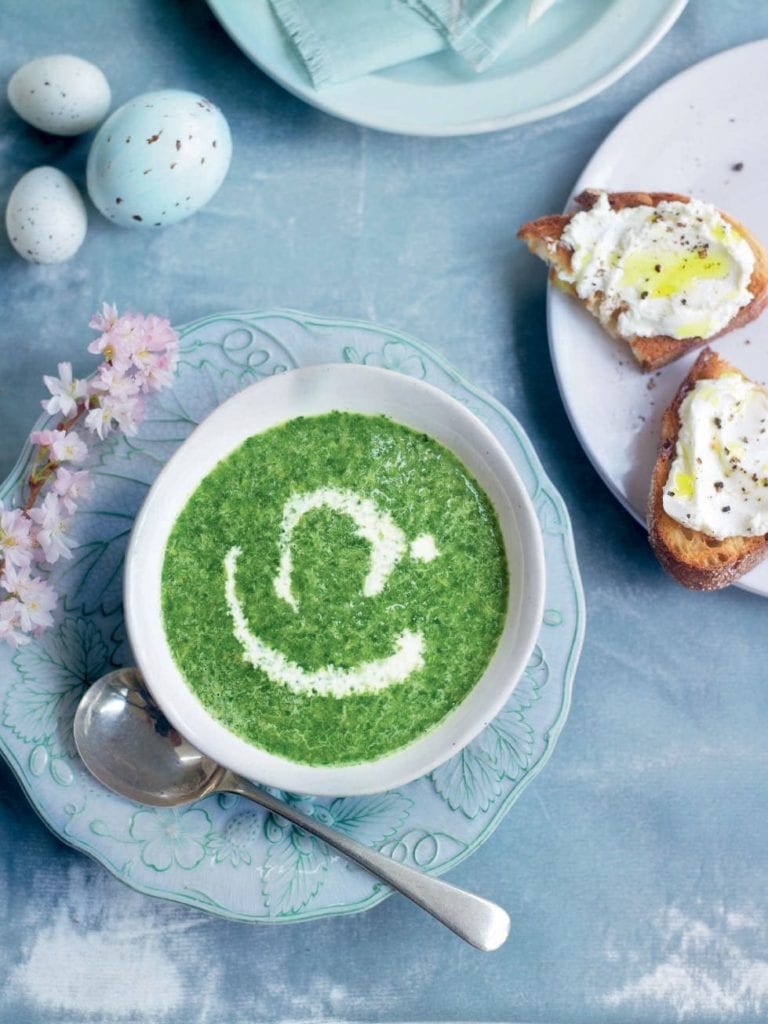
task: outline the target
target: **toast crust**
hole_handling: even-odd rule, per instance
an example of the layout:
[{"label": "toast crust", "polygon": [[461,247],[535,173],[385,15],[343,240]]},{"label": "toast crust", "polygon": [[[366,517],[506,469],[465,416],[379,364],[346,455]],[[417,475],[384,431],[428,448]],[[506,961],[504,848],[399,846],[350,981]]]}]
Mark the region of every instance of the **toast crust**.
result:
[{"label": "toast crust", "polygon": [[681,426],[679,412],[682,401],[699,379],[715,379],[727,373],[736,373],[744,377],[739,370],[707,347],[701,353],[680,386],[672,402],[663,415],[658,453],[652,476],[647,514],[650,544],[662,567],[682,585],[695,590],[715,590],[727,586],[750,570],[768,555],[768,535],[752,537],[734,537],[718,540],[702,532],[683,526],[663,510],[663,496],[672,463],[675,457],[678,436]]},{"label": "toast crust", "polygon": [[[627,342],[634,357],[644,371],[651,372],[729,332],[745,325],[758,317],[768,303],[768,252],[743,224],[721,211],[724,219],[739,232],[749,245],[755,255],[755,264],[748,288],[753,297],[751,301],[742,307],[721,331],[705,339],[698,337],[679,339],[665,335],[646,337],[622,335],[618,327],[619,310],[608,320],[599,315],[599,295],[581,301],[611,336]],[[558,271],[571,270],[571,250],[561,240],[563,232],[574,214],[550,215],[527,223],[521,227],[517,234],[530,250],[550,266],[550,280],[563,290],[577,297],[575,288],[558,277]],[[656,206],[663,201],[690,202],[690,197],[678,193],[633,191],[607,194],[610,207],[614,210],[640,206]],[[600,190],[586,189],[574,199],[580,210],[589,210],[594,206],[601,194]]]}]

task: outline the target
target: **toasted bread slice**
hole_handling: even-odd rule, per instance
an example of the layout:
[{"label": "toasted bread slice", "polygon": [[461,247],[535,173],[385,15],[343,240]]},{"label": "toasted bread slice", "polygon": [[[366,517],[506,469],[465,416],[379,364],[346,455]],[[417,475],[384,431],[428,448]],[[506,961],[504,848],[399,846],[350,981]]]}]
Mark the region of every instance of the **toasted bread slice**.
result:
[{"label": "toasted bread slice", "polygon": [[744,374],[707,347],[701,353],[678,390],[674,399],[663,415],[659,450],[652,477],[648,508],[649,541],[662,567],[679,582],[692,590],[714,590],[727,586],[746,573],[768,555],[768,536],[738,536],[719,540],[702,532],[681,525],[663,510],[663,497],[671,466],[675,457],[678,435],[681,425],[679,415],[680,406],[688,391],[701,379],[715,379],[728,373]]},{"label": "toasted bread slice", "polygon": [[[653,371],[721,335],[746,324],[759,316],[768,301],[768,253],[762,245],[741,223],[721,212],[722,216],[736,229],[749,244],[755,255],[755,264],[748,288],[753,297],[749,303],[741,307],[725,328],[705,339],[698,337],[680,339],[665,335],[647,337],[623,335],[618,327],[619,309],[608,320],[601,315],[600,302],[602,295],[597,293],[582,302],[610,335],[627,342],[636,360],[645,371]],[[558,271],[570,271],[572,251],[560,238],[574,214],[547,216],[523,225],[517,233],[519,238],[526,243],[530,250],[550,266],[550,280],[568,293],[576,295],[575,287],[559,278]],[[610,205],[613,210],[639,206],[655,206],[664,201],[690,202],[689,197],[674,193],[621,192],[607,194]],[[579,194],[574,201],[583,210],[590,210],[601,194],[599,190],[588,189]]]}]

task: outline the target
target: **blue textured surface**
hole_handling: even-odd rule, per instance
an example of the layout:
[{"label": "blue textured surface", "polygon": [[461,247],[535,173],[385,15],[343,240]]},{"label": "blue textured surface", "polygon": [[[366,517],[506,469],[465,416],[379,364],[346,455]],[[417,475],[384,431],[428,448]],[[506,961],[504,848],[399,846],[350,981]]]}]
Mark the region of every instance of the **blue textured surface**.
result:
[{"label": "blue textured surface", "polygon": [[[744,0],[695,0],[657,49],[609,92],[562,116],[498,135],[452,140],[419,140],[380,135],[336,122],[283,93],[249,64],[212,20],[202,0],[124,0],[29,1],[4,6],[0,79],[41,52],[72,51],[101,64],[110,79],[116,104],[145,89],[176,86],[208,93],[230,118],[235,150],[230,176],[206,211],[153,236],[114,229],[91,210],[91,231],[77,259],[56,269],[26,266],[0,241],[3,371],[0,395],[0,477],[9,470],[38,408],[40,375],[68,355],[82,373],[92,364],[84,349],[87,315],[102,298],[168,313],[179,323],[225,308],[288,306],[391,324],[424,339],[516,412],[571,509],[591,618],[570,717],[552,760],[488,843],[450,876],[509,907],[514,921],[510,941],[492,957],[471,951],[403,901],[393,898],[362,916],[267,930],[221,921],[129,892],[93,863],[54,840],[29,808],[8,770],[0,768],[0,1020],[10,1022],[223,1022],[314,1020],[581,1022],[756,1021],[768,1016],[768,938],[765,636],[766,602],[741,591],[692,596],[664,578],[650,554],[642,531],[612,498],[584,459],[560,406],[548,357],[544,321],[544,271],[513,239],[522,220],[560,208],[582,165],[615,122],[650,89],[704,55],[768,33],[768,6]],[[87,141],[47,140],[21,123],[0,104],[0,196],[32,165],[53,162],[82,183]]]}]

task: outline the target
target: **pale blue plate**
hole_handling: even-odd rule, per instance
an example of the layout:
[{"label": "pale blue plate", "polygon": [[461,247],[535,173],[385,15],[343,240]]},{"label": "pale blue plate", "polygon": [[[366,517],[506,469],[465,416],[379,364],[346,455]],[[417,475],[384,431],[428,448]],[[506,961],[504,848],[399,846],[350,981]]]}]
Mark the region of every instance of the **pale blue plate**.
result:
[{"label": "pale blue plate", "polygon": [[[181,357],[175,388],[152,399],[138,438],[110,438],[100,447],[92,469],[96,484],[94,498],[76,516],[75,535],[79,545],[70,563],[57,562],[51,578],[66,599],[56,627],[16,653],[0,644],[0,748],[40,816],[64,841],[93,856],[132,888],[235,919],[257,922],[292,921],[362,910],[380,902],[390,891],[317,841],[238,797],[210,797],[187,809],[144,808],[112,794],[93,781],[78,760],[72,744],[72,717],[84,687],[111,667],[132,663],[124,632],[121,600],[122,562],[133,519],[158,471],[195,425],[228,396],[260,378],[298,366],[332,362],[357,362],[386,367],[429,381],[468,405],[493,431],[513,461],[531,497],[543,531],[547,569],[545,610],[537,647],[508,705],[487,729],[462,752],[431,775],[379,796],[327,799],[287,796],[309,813],[389,855],[437,874],[459,863],[490,836],[521,791],[547,761],[566,718],[584,627],[583,598],[567,512],[518,423],[506,409],[465,381],[435,353],[416,340],[370,324],[334,321],[290,312],[215,315],[181,328]],[[29,470],[29,448],[0,490],[0,498],[13,500]],[[55,422],[43,417],[39,429]]]},{"label": "pale blue plate", "polygon": [[267,0],[208,0],[210,8],[236,43],[263,70],[286,89],[325,112],[368,127],[405,134],[445,136],[494,131],[559,113],[596,95],[626,73],[660,41],[684,9],[687,0],[562,0],[516,40],[490,69],[479,76],[449,52],[419,59],[316,92],[288,39],[284,35]]}]

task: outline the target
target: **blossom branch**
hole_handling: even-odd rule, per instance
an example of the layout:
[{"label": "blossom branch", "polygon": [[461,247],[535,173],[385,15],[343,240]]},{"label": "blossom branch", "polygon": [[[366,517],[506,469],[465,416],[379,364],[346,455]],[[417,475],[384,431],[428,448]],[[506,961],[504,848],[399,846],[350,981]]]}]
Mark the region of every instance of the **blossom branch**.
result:
[{"label": "blossom branch", "polygon": [[178,336],[164,317],[129,313],[119,316],[114,306],[104,304],[102,312],[94,315],[88,325],[101,333],[87,350],[103,357],[94,375],[88,380],[73,378],[71,363],[58,364],[58,377],[44,376],[43,381],[51,396],[40,404],[51,415],[62,414],[54,428],[31,433],[30,438],[36,450],[19,507],[6,508],[0,500],[0,638],[17,647],[51,624],[57,596],[50,582],[40,575],[61,558],[70,558],[75,544],[70,534],[71,520],[79,504],[92,494],[93,482],[88,471],[70,468],[87,460],[92,434],[102,439],[114,431],[135,434],[144,414],[144,396],[170,385],[178,359]]}]

